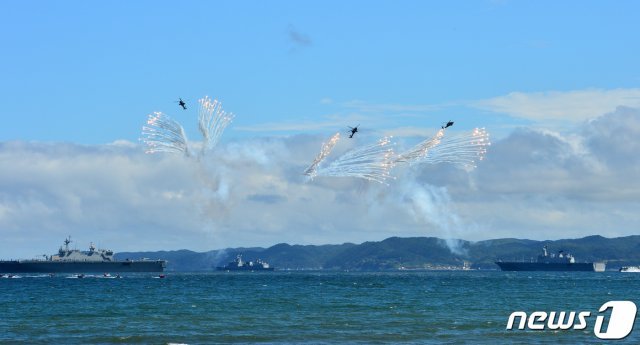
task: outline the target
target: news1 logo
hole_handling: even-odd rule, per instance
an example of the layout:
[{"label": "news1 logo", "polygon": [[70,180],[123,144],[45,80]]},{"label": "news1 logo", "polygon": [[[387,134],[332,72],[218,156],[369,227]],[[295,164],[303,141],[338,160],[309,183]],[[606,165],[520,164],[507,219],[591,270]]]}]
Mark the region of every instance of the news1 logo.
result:
[{"label": "news1 logo", "polygon": [[[569,329],[582,330],[588,327],[588,321],[591,316],[591,312],[587,311],[575,312],[576,311],[566,312],[551,312],[537,311],[533,312],[529,315],[523,311],[515,311],[509,317],[506,329],[512,330],[517,318],[519,318],[517,329],[522,330],[526,328],[530,330],[567,330]],[[633,329],[637,312],[637,308],[634,302],[630,301],[609,301],[601,306],[595,320],[594,331],[594,335],[600,339],[614,340],[615,339],[622,339],[629,335]],[[602,315],[611,308],[611,311],[605,331],[605,321],[606,315]]]}]

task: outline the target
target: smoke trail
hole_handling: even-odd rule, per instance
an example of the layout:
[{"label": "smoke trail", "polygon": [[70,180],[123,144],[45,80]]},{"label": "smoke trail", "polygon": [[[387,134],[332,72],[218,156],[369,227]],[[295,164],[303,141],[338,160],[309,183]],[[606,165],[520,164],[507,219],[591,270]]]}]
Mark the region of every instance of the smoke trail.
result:
[{"label": "smoke trail", "polygon": [[156,112],[149,114],[146,125],[142,129],[142,141],[147,145],[146,153],[166,152],[173,153],[181,153],[186,156],[190,156],[187,138],[183,128],[180,124],[161,112]]},{"label": "smoke trail", "polygon": [[382,183],[391,176],[389,172],[393,165],[394,153],[390,139],[386,137],[376,143],[369,145],[356,148],[344,154],[324,168],[320,168],[316,170],[316,176],[347,176],[363,178],[372,181]]},{"label": "smoke trail", "polygon": [[198,113],[198,117],[199,129],[203,137],[204,142],[203,142],[201,154],[204,155],[205,151],[214,148],[219,141],[225,128],[230,124],[234,117],[234,115],[223,110],[222,103],[217,100],[211,100],[207,95],[203,98],[198,100],[200,107]]},{"label": "smoke trail", "polygon": [[404,201],[410,202],[411,206],[411,211],[416,219],[432,225],[442,232],[445,244],[453,254],[465,255],[465,249],[460,246],[460,241],[453,238],[465,227],[462,220],[456,213],[446,187],[437,187],[426,184],[422,185],[415,182],[410,182],[402,185],[401,190],[401,194]]},{"label": "smoke trail", "polygon": [[317,175],[317,171],[318,167],[331,152],[334,147],[340,139],[340,133],[338,132],[330,138],[328,142],[322,143],[321,150],[317,157],[314,160],[310,166],[304,171],[304,175],[307,175],[309,180],[311,180]]},{"label": "smoke trail", "polygon": [[[489,135],[485,130],[476,128],[473,131],[450,136],[446,135],[444,129],[439,130],[435,136],[420,143],[406,152],[397,156],[394,162],[414,164],[426,164],[448,163],[469,170],[475,168],[476,162],[483,159],[490,144]],[[443,233],[445,239],[443,243],[453,254],[466,255],[466,250],[461,245],[461,241],[453,238],[464,229],[468,228],[456,213],[452,204],[446,188],[440,188],[428,185],[421,185],[415,182],[405,182],[400,189],[404,200],[410,202],[412,206],[411,210],[416,218],[435,226]]]}]

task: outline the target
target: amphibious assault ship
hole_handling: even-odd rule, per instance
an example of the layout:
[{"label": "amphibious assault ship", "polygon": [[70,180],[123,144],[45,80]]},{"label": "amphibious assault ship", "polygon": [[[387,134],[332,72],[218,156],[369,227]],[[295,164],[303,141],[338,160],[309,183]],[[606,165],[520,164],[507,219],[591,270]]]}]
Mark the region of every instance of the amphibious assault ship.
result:
[{"label": "amphibious assault ship", "polygon": [[236,259],[232,262],[228,263],[226,266],[222,267],[215,268],[219,271],[273,271],[275,267],[272,267],[267,263],[259,259],[255,262],[251,261],[243,261],[241,255],[237,255]]},{"label": "amphibious assault ship", "polygon": [[603,262],[580,263],[576,262],[574,257],[570,254],[559,251],[558,254],[549,254],[547,250],[547,246],[543,246],[543,254],[538,256],[537,261],[532,260],[528,262],[524,261],[518,262],[514,261],[510,262],[504,261],[495,261],[502,271],[588,271],[603,272],[607,265]]},{"label": "amphibious assault ship", "polygon": [[71,242],[70,236],[64,242],[64,247],[61,246],[57,254],[49,256],[44,255],[44,259],[18,260],[6,260],[0,261],[0,273],[78,273],[109,272],[162,272],[166,266],[166,261],[162,260],[150,260],[146,259],[140,260],[115,260],[113,257],[114,253],[110,250],[98,249],[91,243],[88,251],[82,251],[74,249],[68,249]]}]

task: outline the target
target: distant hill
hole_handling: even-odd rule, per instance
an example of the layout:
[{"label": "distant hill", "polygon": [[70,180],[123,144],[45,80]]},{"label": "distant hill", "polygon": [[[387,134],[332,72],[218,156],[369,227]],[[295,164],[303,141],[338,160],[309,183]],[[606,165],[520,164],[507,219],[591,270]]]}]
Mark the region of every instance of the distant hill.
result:
[{"label": "distant hill", "polygon": [[579,262],[588,261],[608,261],[607,269],[613,269],[628,265],[640,265],[640,236],[633,236],[614,238],[605,238],[601,236],[589,236],[584,238],[540,241],[507,238],[474,242],[455,240],[456,247],[454,253],[449,249],[445,240],[433,237],[419,237],[407,238],[393,237],[377,242],[365,242],[361,244],[348,243],[337,245],[291,245],[283,243],[267,248],[231,248],[200,253],[187,250],[148,252],[124,252],[115,254],[117,259],[126,259],[147,258],[168,260],[167,271],[210,271],[231,261],[240,253],[245,260],[263,259],[278,269],[307,270],[395,270],[403,267],[409,269],[431,269],[461,267],[465,261],[470,263],[474,268],[497,269],[494,260],[528,260],[540,254],[543,246],[547,245],[550,252],[564,251],[573,254]]}]

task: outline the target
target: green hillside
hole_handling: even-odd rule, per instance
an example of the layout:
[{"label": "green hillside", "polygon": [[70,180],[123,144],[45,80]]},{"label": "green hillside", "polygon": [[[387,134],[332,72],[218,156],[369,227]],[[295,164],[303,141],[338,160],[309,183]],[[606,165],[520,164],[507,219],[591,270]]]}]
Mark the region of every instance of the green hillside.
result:
[{"label": "green hillside", "polygon": [[608,269],[616,269],[622,266],[640,264],[640,236],[632,236],[616,238],[606,238],[599,236],[589,236],[584,238],[540,241],[507,238],[473,242],[461,240],[449,241],[457,245],[452,252],[445,240],[433,237],[421,237],[407,238],[393,237],[377,242],[365,242],[361,244],[319,245],[291,245],[283,243],[267,248],[232,248],[201,253],[186,250],[170,251],[118,253],[115,258],[122,259],[129,258],[133,259],[140,258],[164,259],[169,261],[167,269],[171,271],[210,271],[231,261],[240,253],[245,260],[263,259],[278,269],[305,270],[394,270],[402,268],[411,269],[445,269],[461,267],[465,261],[471,264],[473,268],[496,269],[495,260],[530,260],[540,254],[545,244],[551,253],[562,251],[573,254],[578,262],[590,261],[608,261]]}]

